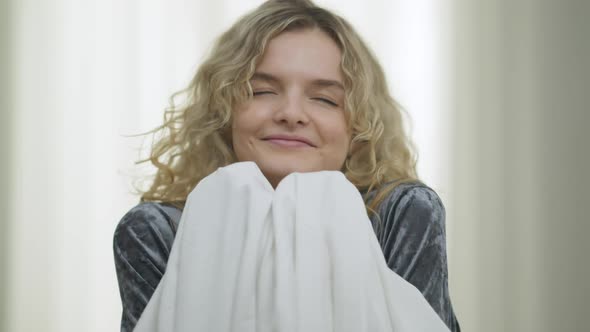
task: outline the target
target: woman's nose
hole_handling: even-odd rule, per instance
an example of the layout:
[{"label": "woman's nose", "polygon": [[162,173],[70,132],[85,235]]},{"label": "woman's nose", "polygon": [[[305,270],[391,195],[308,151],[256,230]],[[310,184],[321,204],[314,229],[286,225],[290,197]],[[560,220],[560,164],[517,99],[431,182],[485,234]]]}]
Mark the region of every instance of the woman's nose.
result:
[{"label": "woman's nose", "polygon": [[309,122],[309,117],[307,113],[305,108],[304,97],[300,96],[285,96],[284,100],[278,105],[274,117],[275,121],[291,126],[304,125]]}]

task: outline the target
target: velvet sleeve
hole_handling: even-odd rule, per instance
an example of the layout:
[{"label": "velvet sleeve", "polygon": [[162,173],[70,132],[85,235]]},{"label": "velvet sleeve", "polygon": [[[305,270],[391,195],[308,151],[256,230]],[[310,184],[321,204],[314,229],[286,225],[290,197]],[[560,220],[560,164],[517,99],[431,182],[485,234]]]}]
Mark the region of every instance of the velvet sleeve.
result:
[{"label": "velvet sleeve", "polygon": [[121,332],[131,332],[151,297],[164,273],[174,238],[174,224],[170,217],[161,206],[156,203],[141,203],[128,212],[120,221],[115,231],[113,245],[115,264],[122,304]]},{"label": "velvet sleeve", "polygon": [[420,290],[427,301],[451,330],[457,332],[460,328],[452,308],[449,294],[445,228],[445,209],[438,195],[430,188],[420,185],[399,185],[380,206],[379,212],[380,222],[376,229],[376,234],[383,251],[388,267]]}]

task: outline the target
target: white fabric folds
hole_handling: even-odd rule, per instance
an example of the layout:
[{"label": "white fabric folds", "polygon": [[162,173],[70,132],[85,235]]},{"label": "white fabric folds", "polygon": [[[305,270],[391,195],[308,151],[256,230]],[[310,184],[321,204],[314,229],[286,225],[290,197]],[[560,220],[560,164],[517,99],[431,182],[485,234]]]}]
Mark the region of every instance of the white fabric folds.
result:
[{"label": "white fabric folds", "polygon": [[449,331],[418,290],[388,268],[367,215],[360,192],[339,172],[327,171],[311,173],[294,173],[284,178],[275,191],[254,162],[240,162],[219,169],[201,181],[188,197],[165,273],[136,326],[134,331],[183,332],[320,332]]}]

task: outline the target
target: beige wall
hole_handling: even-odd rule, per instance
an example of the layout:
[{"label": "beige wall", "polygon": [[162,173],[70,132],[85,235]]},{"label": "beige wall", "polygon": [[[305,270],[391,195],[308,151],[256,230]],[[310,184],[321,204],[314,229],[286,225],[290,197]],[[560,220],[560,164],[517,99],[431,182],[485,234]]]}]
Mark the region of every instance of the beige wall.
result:
[{"label": "beige wall", "polygon": [[455,81],[454,152],[453,203],[455,240],[453,244],[451,273],[454,301],[465,331],[582,331],[588,329],[590,290],[590,258],[590,219],[587,208],[590,204],[590,147],[590,37],[590,3],[586,1],[540,1],[528,0],[480,1],[456,0]]}]

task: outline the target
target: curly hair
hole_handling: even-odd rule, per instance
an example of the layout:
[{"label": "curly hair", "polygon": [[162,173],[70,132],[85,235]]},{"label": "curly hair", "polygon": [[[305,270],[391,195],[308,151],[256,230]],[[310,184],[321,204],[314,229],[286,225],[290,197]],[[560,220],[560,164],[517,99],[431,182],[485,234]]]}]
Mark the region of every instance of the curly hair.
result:
[{"label": "curly hair", "polygon": [[[282,32],[310,28],[318,28],[332,38],[342,52],[341,65],[345,89],[345,109],[353,147],[342,168],[344,175],[362,192],[376,191],[370,200],[365,202],[368,213],[374,213],[376,208],[393,188],[402,183],[416,180],[416,159],[413,146],[403,126],[402,109],[390,95],[384,73],[375,57],[349,23],[339,16],[306,0],[269,0],[241,18],[216,41],[209,56],[202,64],[187,88],[174,94],[170,99],[170,106],[164,111],[164,124],[144,134],[154,134],[149,158],[141,160],[136,163],[150,162],[158,169],[148,190],[142,192],[140,201],[160,201],[182,207],[188,195],[199,181],[220,167],[228,165],[237,161],[231,142],[231,130],[232,112],[235,106],[252,98],[252,89],[249,82],[270,40]],[[176,101],[181,95],[185,99],[180,103]],[[160,133],[160,137],[156,140],[155,133]]]}]

